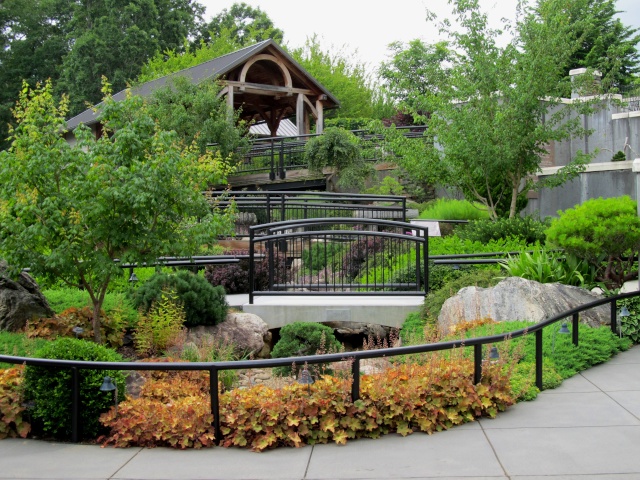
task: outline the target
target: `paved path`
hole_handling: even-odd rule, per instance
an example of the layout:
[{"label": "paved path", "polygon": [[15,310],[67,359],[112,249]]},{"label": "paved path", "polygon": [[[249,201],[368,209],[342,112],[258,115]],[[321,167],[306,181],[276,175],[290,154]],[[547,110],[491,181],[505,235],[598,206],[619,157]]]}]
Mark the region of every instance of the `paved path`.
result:
[{"label": "paved path", "polygon": [[166,449],[114,449],[95,446],[53,443],[34,440],[0,440],[0,479],[239,479],[309,480],[314,479],[445,479],[486,480],[491,479],[548,480],[640,479],[640,345],[620,354],[606,364],[595,367],[565,381],[559,389],[543,392],[535,401],[517,404],[493,420],[485,419],[430,436],[418,433],[405,437],[389,435],[377,440],[352,440],[346,446],[322,445],[297,449],[283,448],[255,454],[247,450],[218,448],[196,451],[178,451]]}]

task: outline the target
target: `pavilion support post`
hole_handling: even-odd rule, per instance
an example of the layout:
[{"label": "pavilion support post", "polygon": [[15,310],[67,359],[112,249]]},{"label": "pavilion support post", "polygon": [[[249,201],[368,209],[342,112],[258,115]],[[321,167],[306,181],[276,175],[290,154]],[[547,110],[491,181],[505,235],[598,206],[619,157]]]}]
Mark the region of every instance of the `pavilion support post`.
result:
[{"label": "pavilion support post", "polygon": [[318,100],[316,102],[317,119],[316,117],[316,133],[318,134],[322,134],[324,129],[324,124],[323,105],[322,101]]},{"label": "pavilion support post", "polygon": [[304,135],[305,133],[304,128],[305,130],[305,117],[304,112],[305,114],[304,103],[304,94],[299,93],[297,97],[296,110],[296,119],[298,135]]},{"label": "pavilion support post", "polygon": [[232,86],[228,86],[227,99],[227,116],[228,114],[230,120],[233,119],[234,113],[234,87]]}]

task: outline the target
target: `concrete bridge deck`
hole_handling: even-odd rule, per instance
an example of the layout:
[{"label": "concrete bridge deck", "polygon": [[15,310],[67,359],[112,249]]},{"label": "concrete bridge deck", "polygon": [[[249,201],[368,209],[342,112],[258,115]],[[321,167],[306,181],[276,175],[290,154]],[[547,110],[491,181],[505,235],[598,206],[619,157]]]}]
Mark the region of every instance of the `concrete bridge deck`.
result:
[{"label": "concrete bridge deck", "polygon": [[409,313],[419,311],[424,300],[423,296],[298,296],[254,296],[254,304],[248,304],[248,295],[228,295],[227,299],[230,305],[261,317],[271,328],[280,328],[284,325],[298,321],[317,322],[332,322],[341,321],[375,324],[399,328]]}]

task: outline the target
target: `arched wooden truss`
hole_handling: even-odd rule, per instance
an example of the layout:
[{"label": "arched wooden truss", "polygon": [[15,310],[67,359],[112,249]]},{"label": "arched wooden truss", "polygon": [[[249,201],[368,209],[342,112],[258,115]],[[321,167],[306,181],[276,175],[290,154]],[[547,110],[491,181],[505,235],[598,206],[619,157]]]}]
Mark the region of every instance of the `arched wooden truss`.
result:
[{"label": "arched wooden truss", "polygon": [[[227,104],[240,113],[241,119],[256,123],[265,122],[272,136],[276,136],[279,124],[283,119],[295,117],[298,135],[310,134],[311,118],[315,119],[316,133],[321,133],[323,129],[325,110],[339,107],[339,101],[277,44],[270,39],[195,66],[132,88],[132,93],[144,97],[168,84],[173,76],[182,76],[188,78],[195,84],[216,77],[223,86],[220,96],[226,96]],[[82,123],[94,128],[99,136],[99,126],[96,110],[89,109],[66,122],[70,131]],[[113,95],[116,101],[125,98],[126,90]]]},{"label": "arched wooden truss", "polygon": [[272,136],[276,136],[280,121],[285,118],[295,117],[298,135],[310,134],[310,118],[315,119],[317,134],[322,132],[324,120],[324,109],[338,107],[338,101],[287,54],[272,41],[267,41],[262,49],[228,72],[222,81],[225,86],[221,93],[226,96],[228,105],[235,110],[241,109],[241,117],[246,120],[256,122],[265,122],[268,126]]}]

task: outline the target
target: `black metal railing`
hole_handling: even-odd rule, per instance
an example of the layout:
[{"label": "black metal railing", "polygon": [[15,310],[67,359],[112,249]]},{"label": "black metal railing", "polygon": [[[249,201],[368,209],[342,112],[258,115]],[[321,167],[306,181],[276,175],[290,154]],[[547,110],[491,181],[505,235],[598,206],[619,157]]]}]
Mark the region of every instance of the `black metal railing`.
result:
[{"label": "black metal railing", "polygon": [[535,335],[535,383],[538,388],[542,390],[543,350],[543,329],[560,321],[570,317],[572,322],[572,343],[577,346],[579,342],[578,322],[580,312],[602,305],[610,304],[610,319],[612,333],[618,333],[617,318],[617,301],[623,299],[640,295],[640,290],[593,301],[564,312],[530,327],[497,335],[429,344],[342,353],[260,360],[250,360],[215,362],[142,363],[138,362],[95,362],[45,359],[0,355],[0,362],[52,368],[68,368],[72,372],[70,389],[71,394],[72,442],[80,441],[79,422],[82,403],[80,396],[79,380],[82,370],[114,371],[209,371],[210,408],[214,421],[215,438],[218,442],[221,438],[219,387],[219,371],[259,368],[270,368],[283,366],[340,362],[347,360],[351,361],[351,398],[353,402],[360,398],[360,361],[366,359],[435,352],[457,348],[473,348],[474,367],[473,380],[476,385],[481,381],[483,364],[485,357],[482,347],[531,334]]},{"label": "black metal railing", "polygon": [[379,195],[319,192],[279,191],[213,191],[206,193],[213,206],[226,208],[233,204],[238,212],[236,219],[236,234],[248,234],[248,227],[257,224],[265,224],[279,221],[334,217],[349,217],[385,219],[406,222],[406,197],[393,195]]},{"label": "black metal railing", "polygon": [[[249,280],[250,284],[249,303],[253,303],[254,295],[426,295],[428,288],[428,228],[403,222],[358,218],[319,218],[279,222],[251,227],[249,241]],[[268,282],[259,285],[256,281],[256,262],[254,255],[263,253],[266,257]]]},{"label": "black metal railing", "polygon": [[[306,145],[308,140],[322,134],[311,134],[291,137],[275,137],[251,140],[249,151],[243,154],[242,160],[236,165],[236,174],[251,174],[268,173],[271,181],[277,178],[282,180],[286,179],[286,172],[292,170],[307,169],[307,164],[304,158]],[[361,139],[363,149],[367,152],[367,160],[380,160],[379,156],[384,153],[376,148],[384,136],[380,134],[372,134],[365,130],[353,130],[352,132]],[[419,138],[423,136],[427,126],[397,127],[406,138]]]}]

